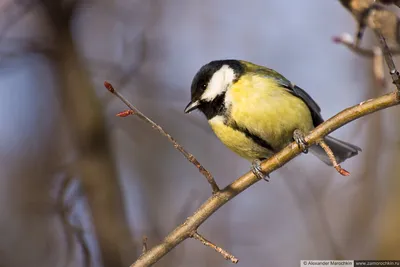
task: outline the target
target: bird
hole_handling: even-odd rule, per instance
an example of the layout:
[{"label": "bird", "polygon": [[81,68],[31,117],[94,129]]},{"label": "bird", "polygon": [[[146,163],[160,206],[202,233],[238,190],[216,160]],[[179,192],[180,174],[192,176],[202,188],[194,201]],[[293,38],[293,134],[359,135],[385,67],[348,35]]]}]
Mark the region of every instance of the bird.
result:
[{"label": "bird", "polygon": [[[188,113],[197,110],[204,114],[211,128],[220,141],[231,150],[243,158],[251,162],[251,169],[255,175],[268,181],[269,173],[263,173],[260,165],[261,161],[269,158],[294,140],[304,152],[308,152],[304,136],[313,129],[324,122],[319,106],[306,91],[295,85],[275,70],[245,60],[227,59],[212,61],[202,66],[195,75],[191,84],[191,98],[183,112]],[[358,154],[361,149],[354,145],[327,135],[324,140],[331,149],[338,164]],[[327,165],[332,166],[332,162],[322,148],[316,144],[309,147],[310,152]]]}]

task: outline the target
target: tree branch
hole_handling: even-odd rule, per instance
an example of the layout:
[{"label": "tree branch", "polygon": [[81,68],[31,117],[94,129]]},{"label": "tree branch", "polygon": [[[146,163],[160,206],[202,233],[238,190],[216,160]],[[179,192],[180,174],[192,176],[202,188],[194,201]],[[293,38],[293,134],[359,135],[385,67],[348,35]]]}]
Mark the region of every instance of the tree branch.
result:
[{"label": "tree branch", "polygon": [[[357,48],[363,36],[364,31],[366,27],[368,27],[373,30],[381,33],[390,43],[392,45],[399,46],[399,35],[398,26],[400,22],[395,13],[387,9],[384,5],[373,0],[338,0],[353,16],[356,20],[358,24],[358,31],[357,31],[355,44]],[[388,3],[394,1],[385,1]]]},{"label": "tree branch", "polygon": [[147,236],[143,236],[142,241],[142,254],[146,253],[148,249],[147,243],[148,239]]},{"label": "tree branch", "polygon": [[[142,255],[139,258],[131,267],[136,267],[149,266],[155,263],[175,247],[186,239],[191,237],[191,234],[197,230],[210,216],[229,201],[252,185],[259,181],[252,172],[248,172],[217,193],[212,196],[202,204],[200,208],[182,224],[176,228],[166,237],[162,243],[152,248]],[[365,101],[350,108],[344,110],[320,125],[308,134],[305,138],[306,142],[310,145],[314,144],[323,137],[335,130],[354,120],[383,109],[400,104],[399,94],[397,91],[382,96],[378,98]],[[264,172],[270,173],[282,166],[301,153],[300,149],[296,143],[294,141],[279,152],[267,160],[261,163],[261,167]]]},{"label": "tree branch", "polygon": [[205,177],[212,188],[213,193],[216,193],[220,190],[215,180],[209,171],[205,169],[195,157],[184,149],[184,147],[180,145],[177,141],[160,126],[154,122],[146,116],[135,107],[108,82],[105,80],[104,85],[109,91],[120,99],[130,110],[124,111],[117,114],[117,116],[121,117],[125,117],[134,114],[142,120],[151,125],[151,127],[167,138],[174,146],[177,150],[183,154],[186,159],[198,168],[198,169]]},{"label": "tree branch", "polygon": [[[373,49],[363,48],[359,46],[356,46],[352,36],[348,33],[343,33],[342,35],[333,37],[333,42],[340,44],[342,44],[356,54],[367,57],[374,57],[375,53]],[[398,55],[400,54],[400,49],[397,48],[395,49],[390,50],[391,54]]]},{"label": "tree branch", "polygon": [[[351,35],[347,33],[343,33],[342,35],[333,37],[333,40],[335,43],[342,44],[356,54],[366,57],[372,57],[373,61],[373,71],[375,79],[379,87],[385,87],[386,85],[384,70],[383,57],[381,47],[377,46],[372,49],[363,48],[356,45]],[[400,50],[398,49],[390,49],[391,54],[399,54]]]},{"label": "tree branch", "polygon": [[333,152],[323,139],[320,139],[317,143],[325,152],[332,163],[333,167],[338,171],[338,173],[344,176],[349,176],[350,174],[347,170],[343,169],[337,162],[335,156]]},{"label": "tree branch", "polygon": [[384,61],[381,48],[379,47],[375,47],[373,50],[374,54],[373,61],[373,71],[374,77],[379,87],[384,88],[386,85],[385,75],[384,68]]},{"label": "tree branch", "polygon": [[376,35],[378,36],[381,46],[384,57],[386,62],[389,69],[390,74],[392,78],[394,84],[396,85],[398,91],[399,89],[400,91],[400,75],[397,69],[393,60],[392,54],[388,46],[384,36],[379,32],[377,32]]},{"label": "tree branch", "polygon": [[[70,219],[73,211],[73,207],[74,203],[69,204],[66,197],[68,189],[73,181],[73,179],[69,174],[62,182],[57,203],[57,205],[66,236],[67,248],[66,256],[67,261],[65,266],[69,266],[72,259],[74,244],[74,236],[79,244],[80,244],[82,251],[83,266],[91,266],[92,258],[88,245],[84,236],[85,232],[79,220],[78,219],[79,225],[74,224]],[[72,201],[75,202],[79,195],[74,195]]]},{"label": "tree branch", "polygon": [[73,238],[75,233],[74,228],[69,221],[69,217],[71,214],[71,207],[66,203],[66,197],[68,189],[72,181],[72,177],[68,174],[63,180],[61,184],[60,190],[58,194],[56,205],[56,209],[60,216],[64,231],[66,240],[66,256],[67,262],[66,260],[65,266],[69,265],[72,258],[74,244],[74,240]]},{"label": "tree branch", "polygon": [[201,235],[196,232],[193,232],[191,236],[191,238],[195,239],[199,241],[204,245],[209,247],[213,249],[217,252],[221,254],[226,260],[230,260],[231,262],[236,264],[239,260],[234,256],[225,250],[218,246],[214,244],[210,241],[206,239]]}]

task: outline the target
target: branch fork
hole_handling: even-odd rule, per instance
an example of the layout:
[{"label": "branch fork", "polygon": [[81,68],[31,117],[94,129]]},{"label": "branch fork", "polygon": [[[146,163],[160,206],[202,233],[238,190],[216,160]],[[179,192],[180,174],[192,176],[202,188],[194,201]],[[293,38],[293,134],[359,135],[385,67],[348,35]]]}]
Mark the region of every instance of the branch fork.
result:
[{"label": "branch fork", "polygon": [[190,235],[190,237],[201,242],[204,245],[211,248],[222,255],[225,259],[231,261],[231,262],[236,264],[239,260],[234,256],[233,255],[222,248],[214,244],[210,241],[205,238],[197,232],[195,231],[193,231]]}]

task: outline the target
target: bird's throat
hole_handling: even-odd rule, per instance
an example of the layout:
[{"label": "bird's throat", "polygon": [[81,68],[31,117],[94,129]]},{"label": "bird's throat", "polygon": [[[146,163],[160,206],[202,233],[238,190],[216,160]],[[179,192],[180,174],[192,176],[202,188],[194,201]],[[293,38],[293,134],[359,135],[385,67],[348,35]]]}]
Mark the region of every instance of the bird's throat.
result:
[{"label": "bird's throat", "polygon": [[201,103],[200,107],[199,105],[199,110],[204,113],[207,119],[208,120],[209,120],[215,117],[215,116],[222,115],[226,112],[225,99],[225,92],[215,97],[212,101],[202,102]]}]

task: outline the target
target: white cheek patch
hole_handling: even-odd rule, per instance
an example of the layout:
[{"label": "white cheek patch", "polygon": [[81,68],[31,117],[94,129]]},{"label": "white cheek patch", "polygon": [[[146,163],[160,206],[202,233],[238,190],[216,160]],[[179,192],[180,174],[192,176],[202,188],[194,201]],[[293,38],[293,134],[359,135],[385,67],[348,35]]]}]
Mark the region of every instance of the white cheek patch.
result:
[{"label": "white cheek patch", "polygon": [[209,120],[209,123],[214,125],[217,124],[225,124],[225,117],[220,115],[216,116],[213,117],[213,118]]},{"label": "white cheek patch", "polygon": [[223,65],[217,72],[215,72],[210,81],[207,88],[201,97],[202,100],[206,100],[211,101],[217,97],[219,95],[226,91],[228,87],[232,84],[234,79],[235,79],[235,75],[234,70],[227,65]]}]

